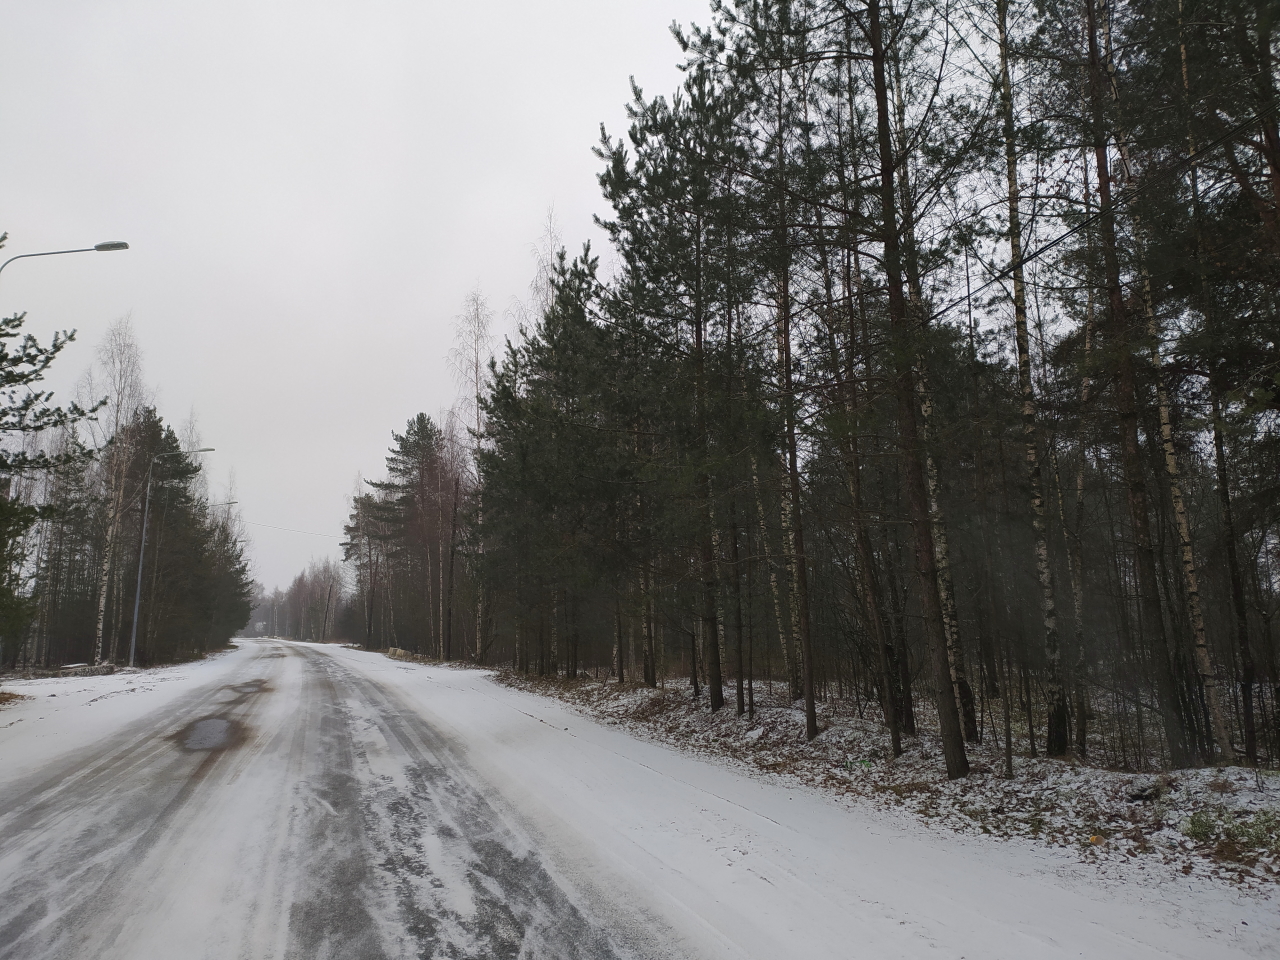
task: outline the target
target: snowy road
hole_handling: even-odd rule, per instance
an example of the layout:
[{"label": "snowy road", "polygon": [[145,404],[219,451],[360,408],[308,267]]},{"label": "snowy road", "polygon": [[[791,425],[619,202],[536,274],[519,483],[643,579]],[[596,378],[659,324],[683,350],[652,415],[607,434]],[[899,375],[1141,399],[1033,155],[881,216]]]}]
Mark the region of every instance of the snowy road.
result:
[{"label": "snowy road", "polygon": [[10,687],[33,698],[0,711],[0,958],[243,958],[508,957],[593,958],[1195,957],[1274,956],[1280,928],[1276,903],[1194,881],[1108,882],[1064,852],[946,836],[696,760],[584,719],[557,704],[493,684],[483,673],[399,664],[377,655],[331,647],[256,640],[212,661],[145,675],[28,682]]}]

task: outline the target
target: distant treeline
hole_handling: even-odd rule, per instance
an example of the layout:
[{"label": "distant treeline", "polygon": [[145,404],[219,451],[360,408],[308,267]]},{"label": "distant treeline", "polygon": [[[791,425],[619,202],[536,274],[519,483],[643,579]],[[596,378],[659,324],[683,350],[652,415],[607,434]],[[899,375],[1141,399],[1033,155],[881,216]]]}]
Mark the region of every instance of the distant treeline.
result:
[{"label": "distant treeline", "polygon": [[[729,687],[739,713],[749,710],[752,680],[781,681],[805,708],[809,737],[818,735],[817,702],[848,697],[880,711],[894,752],[922,724],[940,732],[950,775],[967,773],[966,743],[1017,728],[1021,748],[1127,767],[1280,759],[1280,644],[1272,627],[1280,584],[1280,139],[1272,5],[1201,0],[1025,2],[741,2],[716,3],[710,29],[678,32],[686,81],[671,99],[635,94],[625,138],[601,137],[599,181],[609,205],[610,276],[589,250],[544,261],[532,317],[485,375],[464,378],[473,410],[446,436],[424,416],[395,439],[387,480],[357,498],[348,532],[359,640],[552,675],[596,671],[652,684],[680,672],[718,710]],[[454,366],[466,372],[484,341],[470,321]]]},{"label": "distant treeline", "polygon": [[[184,452],[200,445],[192,436],[184,444],[147,399],[138,350],[127,320],[113,325],[79,391],[86,399],[65,409],[48,406],[51,394],[9,393],[5,436],[20,441],[3,452],[7,488],[0,506],[4,551],[3,584],[0,590],[0,669],[52,669],[70,663],[127,663],[133,642],[139,666],[188,659],[222,647],[249,617],[250,581],[237,521],[229,506],[210,504],[199,459]],[[66,342],[59,340],[49,349],[18,339],[22,317],[2,321],[0,371],[3,386],[29,388]],[[139,556],[145,511],[147,515],[145,553]]]},{"label": "distant treeline", "polygon": [[346,639],[363,636],[353,619],[357,616],[341,565],[332,559],[312,561],[307,569],[296,575],[287,590],[275,589],[268,594],[260,584],[255,584],[251,600],[252,611],[243,635],[277,637],[306,641],[325,642],[334,639]]}]

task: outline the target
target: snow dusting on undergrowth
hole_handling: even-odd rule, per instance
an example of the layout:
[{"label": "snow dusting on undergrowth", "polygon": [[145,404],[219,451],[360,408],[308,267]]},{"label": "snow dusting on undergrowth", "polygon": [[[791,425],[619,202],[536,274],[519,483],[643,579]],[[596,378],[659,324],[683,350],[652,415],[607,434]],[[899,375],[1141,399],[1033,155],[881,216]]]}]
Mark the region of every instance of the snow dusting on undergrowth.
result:
[{"label": "snow dusting on undergrowth", "polygon": [[818,705],[821,733],[812,743],[804,740],[804,711],[779,700],[757,705],[755,720],[736,716],[730,689],[725,708],[712,715],[705,694],[695,703],[688,685],[668,682],[665,691],[588,679],[575,680],[530,678],[507,671],[497,675],[498,682],[565,701],[595,719],[696,754],[735,761],[749,769],[805,783],[849,800],[905,810],[931,823],[963,833],[1028,838],[1075,850],[1105,874],[1109,866],[1123,862],[1135,870],[1183,874],[1262,890],[1280,882],[1280,771],[1227,767],[1143,773],[1099,769],[1074,760],[1052,760],[1015,754],[1013,779],[1005,778],[1003,745],[990,735],[984,744],[968,744],[972,773],[963,780],[947,781],[939,736],[929,732],[903,739],[904,755],[892,760],[887,735],[880,723],[829,703]]}]

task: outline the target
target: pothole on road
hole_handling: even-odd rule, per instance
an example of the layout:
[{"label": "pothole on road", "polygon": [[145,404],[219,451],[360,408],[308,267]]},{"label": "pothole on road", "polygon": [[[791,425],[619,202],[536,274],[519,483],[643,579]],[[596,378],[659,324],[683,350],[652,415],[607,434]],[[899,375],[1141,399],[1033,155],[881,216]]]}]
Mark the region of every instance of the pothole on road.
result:
[{"label": "pothole on road", "polygon": [[236,724],[231,720],[220,717],[208,717],[193,722],[187,727],[181,740],[184,749],[194,751],[202,751],[222,749],[230,745],[235,738]]}]

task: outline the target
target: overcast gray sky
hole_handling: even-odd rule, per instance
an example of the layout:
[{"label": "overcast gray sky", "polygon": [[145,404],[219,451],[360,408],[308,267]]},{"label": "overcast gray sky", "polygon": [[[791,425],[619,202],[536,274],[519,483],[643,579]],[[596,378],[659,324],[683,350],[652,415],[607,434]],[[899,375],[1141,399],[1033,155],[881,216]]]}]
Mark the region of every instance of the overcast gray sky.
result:
[{"label": "overcast gray sky", "polygon": [[[594,180],[599,123],[623,134],[630,75],[650,94],[669,93],[680,81],[669,23],[707,22],[707,0],[362,0],[226,0],[205,4],[155,0],[3,0],[0,5],[0,226],[10,237],[4,256],[125,239],[131,251],[19,261],[0,276],[0,314],[28,311],[28,330],[44,338],[54,329],[77,328],[78,340],[60,359],[50,383],[67,400],[111,321],[130,313],[162,415],[178,426],[194,408],[205,444],[217,450],[206,459],[215,496],[232,476],[245,520],[338,536],[356,475],[379,476],[390,433],[420,409],[435,416],[456,393],[445,364],[454,318],[477,283],[498,315],[526,291],[534,269],[531,249],[552,206],[570,250],[598,236],[590,217],[604,211]],[[255,574],[269,586],[286,584],[310,558],[338,554],[337,539],[297,535],[251,525]]]}]

